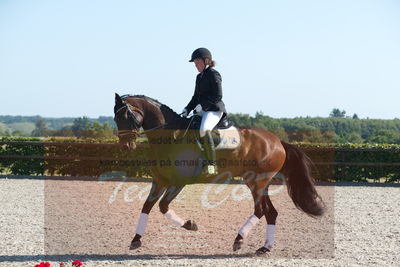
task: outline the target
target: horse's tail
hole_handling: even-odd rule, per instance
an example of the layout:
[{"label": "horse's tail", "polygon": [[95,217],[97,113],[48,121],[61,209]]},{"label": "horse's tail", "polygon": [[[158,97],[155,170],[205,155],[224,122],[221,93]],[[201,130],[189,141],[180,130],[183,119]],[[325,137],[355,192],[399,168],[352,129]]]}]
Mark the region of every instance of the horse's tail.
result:
[{"label": "horse's tail", "polygon": [[321,216],[324,212],[325,206],[321,198],[316,191],[312,174],[313,163],[309,157],[297,147],[281,141],[282,144],[286,152],[286,159],[284,165],[281,170],[281,173],[285,176],[288,192],[296,207],[313,217],[316,216]]}]

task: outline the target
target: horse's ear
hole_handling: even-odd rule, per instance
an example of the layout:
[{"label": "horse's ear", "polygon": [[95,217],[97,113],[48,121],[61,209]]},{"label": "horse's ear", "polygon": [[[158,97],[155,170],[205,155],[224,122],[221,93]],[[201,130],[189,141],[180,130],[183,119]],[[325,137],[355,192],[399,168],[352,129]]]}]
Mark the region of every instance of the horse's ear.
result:
[{"label": "horse's ear", "polygon": [[122,98],[118,95],[120,94],[115,93],[115,103],[122,103]]}]

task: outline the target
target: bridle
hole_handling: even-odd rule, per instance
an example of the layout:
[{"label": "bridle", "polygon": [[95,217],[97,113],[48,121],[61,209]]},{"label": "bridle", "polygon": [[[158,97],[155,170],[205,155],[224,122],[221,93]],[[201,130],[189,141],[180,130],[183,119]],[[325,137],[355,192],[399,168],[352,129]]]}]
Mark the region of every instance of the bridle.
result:
[{"label": "bridle", "polygon": [[[127,119],[133,119],[135,124],[134,129],[124,130],[117,130],[117,136],[120,138],[126,137],[130,137],[134,140],[135,140],[140,136],[157,129],[163,128],[169,124],[170,123],[165,123],[155,127],[139,132],[140,125],[139,127],[137,126],[141,123],[140,122],[136,117],[133,112],[134,111],[140,114],[144,120],[144,114],[142,110],[141,109],[126,102],[123,102],[124,105],[115,111],[115,115],[116,115],[122,110],[126,108],[131,116],[132,118],[127,117],[129,118]],[[193,115],[184,133],[183,137],[185,136],[187,132],[194,117]],[[177,115],[182,116],[183,112]]]},{"label": "bridle", "polygon": [[139,120],[136,117],[133,112],[134,111],[138,113],[144,118],[144,114],[142,110],[139,108],[135,106],[130,105],[129,103],[125,103],[125,105],[116,110],[115,114],[118,114],[122,109],[126,108],[134,121],[135,125],[134,129],[124,130],[119,130],[117,131],[117,135],[118,137],[131,136],[135,139],[140,135],[139,132],[139,127],[136,126],[139,124]]},{"label": "bridle", "polygon": [[[135,139],[140,136],[151,131],[162,128],[168,125],[170,123],[165,123],[158,126],[143,131],[139,133],[139,128],[135,126],[135,129],[125,130],[119,130],[117,131],[117,135],[118,137],[131,136]],[[144,118],[144,114],[142,110],[139,108],[128,103],[125,103],[125,105],[116,110],[115,114],[118,114],[122,109],[127,108],[132,117],[135,122],[135,124],[139,124],[139,121],[135,116],[133,112],[134,111],[138,112],[142,117],[143,118]],[[182,115],[184,113],[182,113],[178,115]]]}]

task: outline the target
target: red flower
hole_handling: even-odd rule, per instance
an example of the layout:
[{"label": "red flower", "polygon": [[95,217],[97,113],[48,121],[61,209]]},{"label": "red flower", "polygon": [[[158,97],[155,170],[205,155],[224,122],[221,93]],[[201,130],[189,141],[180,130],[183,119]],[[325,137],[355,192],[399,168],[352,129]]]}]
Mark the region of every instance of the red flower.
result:
[{"label": "red flower", "polygon": [[41,262],[40,264],[36,264],[35,267],[49,267],[52,265],[48,262]]},{"label": "red flower", "polygon": [[60,267],[64,267],[65,265],[65,263],[63,262],[59,262]]},{"label": "red flower", "polygon": [[72,262],[72,265],[75,266],[83,266],[83,264],[80,260],[76,260]]}]

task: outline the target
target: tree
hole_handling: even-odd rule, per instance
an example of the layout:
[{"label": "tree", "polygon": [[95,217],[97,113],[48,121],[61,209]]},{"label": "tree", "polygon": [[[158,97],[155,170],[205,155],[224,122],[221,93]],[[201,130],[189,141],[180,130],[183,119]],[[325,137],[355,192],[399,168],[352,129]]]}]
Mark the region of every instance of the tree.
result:
[{"label": "tree", "polygon": [[277,137],[283,141],[288,142],[289,142],[289,138],[288,135],[284,129],[272,129],[271,132],[273,132]]},{"label": "tree", "polygon": [[360,144],[364,142],[364,140],[359,133],[355,132],[351,132],[351,133],[346,134],[344,138],[344,141],[349,143]]},{"label": "tree", "polygon": [[85,131],[89,130],[90,129],[92,125],[88,118],[86,117],[81,117],[83,118],[78,118],[74,120],[72,127],[71,125],[71,129],[76,137],[84,137],[85,135]]},{"label": "tree", "polygon": [[48,130],[47,125],[44,119],[38,119],[36,123],[35,124],[35,128],[32,132],[31,135],[34,136],[38,136],[36,137],[43,136],[47,136],[48,134]]},{"label": "tree", "polygon": [[5,136],[11,136],[10,130],[8,128],[7,131],[6,129],[2,135]]},{"label": "tree", "polygon": [[330,117],[340,118],[344,118],[345,117],[346,111],[342,110],[344,111],[339,110],[338,108],[334,108],[331,112],[329,116]]},{"label": "tree", "polygon": [[113,138],[114,136],[114,132],[112,126],[107,122],[103,123],[97,122],[99,121],[94,121],[91,126],[90,131],[89,129],[86,133],[86,137],[96,138],[100,139],[105,138]]},{"label": "tree", "polygon": [[251,123],[251,119],[250,115],[246,114],[240,114],[242,113],[235,114],[231,114],[231,112],[228,116],[229,120],[233,121],[235,125],[240,126],[252,126]]},{"label": "tree", "polygon": [[74,135],[73,130],[72,132],[71,126],[67,126],[63,127],[63,128],[59,130],[54,130],[56,131],[52,132],[52,136],[69,137],[73,137]]},{"label": "tree", "polygon": [[14,130],[11,134],[11,136],[25,136],[27,135],[23,132],[19,130]]},{"label": "tree", "polygon": [[374,133],[368,140],[369,142],[374,143],[396,144],[400,144],[400,133],[394,130],[393,130],[381,129],[383,130],[378,130],[374,132]]},{"label": "tree", "polygon": [[106,122],[102,123],[98,121],[92,121],[85,117],[81,117],[83,118],[78,118],[74,120],[73,124],[70,128],[65,126],[59,134],[65,134],[69,135],[71,133],[68,131],[72,131],[73,135],[79,138],[111,138],[115,137],[114,133],[114,129],[110,123],[106,121]]},{"label": "tree", "polygon": [[281,128],[277,120],[272,118],[268,116],[263,115],[263,113],[261,112],[256,112],[255,117],[251,119],[252,123],[251,124],[252,127],[261,128],[270,130],[274,129],[278,129]]}]

